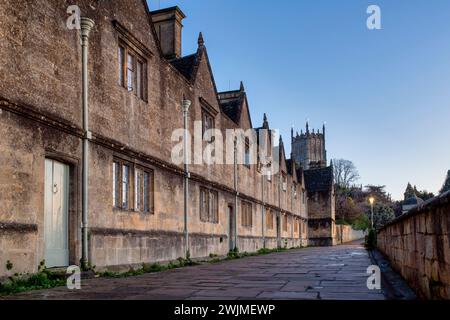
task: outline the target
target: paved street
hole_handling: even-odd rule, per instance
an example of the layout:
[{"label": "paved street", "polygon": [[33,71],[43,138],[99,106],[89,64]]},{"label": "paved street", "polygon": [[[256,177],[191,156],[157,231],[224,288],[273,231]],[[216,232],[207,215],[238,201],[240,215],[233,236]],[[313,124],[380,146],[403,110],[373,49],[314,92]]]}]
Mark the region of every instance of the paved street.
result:
[{"label": "paved street", "polygon": [[26,293],[9,298],[32,299],[189,299],[219,299],[223,300],[246,299],[329,299],[358,300],[385,299],[381,290],[369,290],[366,285],[367,278],[366,269],[372,264],[366,250],[358,243],[333,247],[307,248],[222,262],[217,264],[208,264],[172,270],[165,272],[118,279],[97,278],[83,281],[81,290],[70,291],[63,287]]}]

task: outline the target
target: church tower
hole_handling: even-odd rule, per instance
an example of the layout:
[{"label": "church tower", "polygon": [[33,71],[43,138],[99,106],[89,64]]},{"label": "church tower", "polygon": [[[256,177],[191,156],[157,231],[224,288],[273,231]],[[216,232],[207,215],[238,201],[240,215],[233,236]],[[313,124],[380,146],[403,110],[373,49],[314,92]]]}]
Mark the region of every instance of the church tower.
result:
[{"label": "church tower", "polygon": [[327,159],[325,145],[325,123],[323,126],[321,133],[318,129],[315,133],[314,129],[310,131],[308,122],[306,122],[306,133],[302,130],[300,134],[297,132],[295,136],[292,128],[291,130],[291,149],[293,159],[305,170],[317,168],[323,168],[327,166]]}]

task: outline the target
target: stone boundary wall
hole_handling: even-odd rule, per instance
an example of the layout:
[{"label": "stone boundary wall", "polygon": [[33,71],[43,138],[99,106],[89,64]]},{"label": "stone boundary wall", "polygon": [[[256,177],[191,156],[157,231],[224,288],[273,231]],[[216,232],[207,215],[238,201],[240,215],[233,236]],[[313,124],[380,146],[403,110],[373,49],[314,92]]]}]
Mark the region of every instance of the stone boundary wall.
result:
[{"label": "stone boundary wall", "polygon": [[427,299],[450,299],[450,191],[440,196],[432,199],[406,213],[379,230],[377,240],[379,250],[388,257],[393,268],[403,276],[419,297]]},{"label": "stone boundary wall", "polygon": [[335,237],[336,244],[341,244],[353,241],[355,240],[364,239],[364,238],[366,234],[364,231],[360,230],[354,230],[351,226],[345,225],[336,225],[335,232]]}]

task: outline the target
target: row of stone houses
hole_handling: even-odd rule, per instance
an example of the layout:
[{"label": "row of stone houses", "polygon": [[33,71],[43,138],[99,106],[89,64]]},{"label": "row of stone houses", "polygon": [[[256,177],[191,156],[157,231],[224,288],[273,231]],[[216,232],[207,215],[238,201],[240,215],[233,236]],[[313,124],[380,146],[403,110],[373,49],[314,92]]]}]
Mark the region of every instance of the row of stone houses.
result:
[{"label": "row of stone houses", "polygon": [[[173,260],[189,252],[191,257],[205,257],[211,254],[223,255],[237,247],[241,252],[281,246],[332,245],[334,230],[334,193],[331,167],[326,166],[325,133],[307,132],[290,140],[315,147],[314,152],[306,148],[293,148],[300,156],[286,159],[282,140],[276,149],[279,154],[280,171],[272,175],[262,175],[258,164],[189,165],[189,176],[183,166],[172,162],[172,132],[184,126],[182,101],[190,100],[188,129],[194,132],[195,121],[201,121],[203,128],[228,129],[270,129],[266,116],[261,126],[253,127],[244,86],[235,91],[218,92],[203,37],[199,36],[197,52],[183,57],[181,47],[182,11],[177,7],[150,12],[145,0],[115,1],[77,0],[82,14],[96,23],[89,34],[88,68],[89,94],[89,131],[85,133],[83,120],[82,53],[79,30],[68,29],[66,24],[68,1],[45,0],[37,2],[1,2],[0,8],[0,125],[0,276],[18,272],[36,272],[39,263],[44,260],[47,268],[79,264],[84,252],[90,264],[99,268]],[[88,144],[87,220],[83,220],[83,140]],[[188,179],[187,215],[185,219],[184,183]],[[5,267],[8,261],[14,266],[10,271]],[[87,237],[83,239],[82,226],[87,230]]]}]

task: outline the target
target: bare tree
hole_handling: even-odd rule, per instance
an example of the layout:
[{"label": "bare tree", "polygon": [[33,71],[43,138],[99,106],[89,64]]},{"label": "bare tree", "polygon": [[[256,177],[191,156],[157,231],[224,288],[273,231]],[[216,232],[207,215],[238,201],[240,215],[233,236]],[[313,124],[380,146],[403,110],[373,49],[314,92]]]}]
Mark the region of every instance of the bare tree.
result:
[{"label": "bare tree", "polygon": [[343,159],[333,159],[333,169],[335,182],[337,186],[344,188],[349,188],[357,181],[358,181],[360,177],[358,171],[352,161],[347,160]]}]

